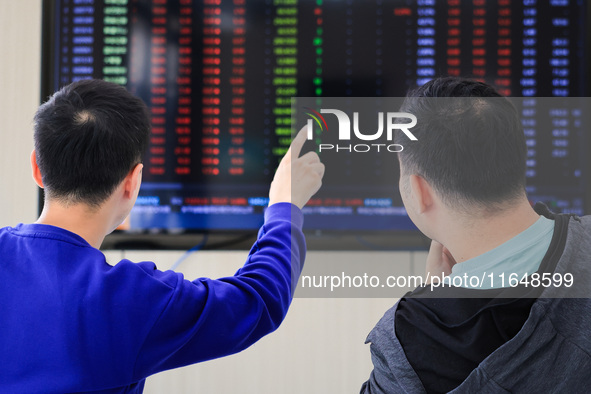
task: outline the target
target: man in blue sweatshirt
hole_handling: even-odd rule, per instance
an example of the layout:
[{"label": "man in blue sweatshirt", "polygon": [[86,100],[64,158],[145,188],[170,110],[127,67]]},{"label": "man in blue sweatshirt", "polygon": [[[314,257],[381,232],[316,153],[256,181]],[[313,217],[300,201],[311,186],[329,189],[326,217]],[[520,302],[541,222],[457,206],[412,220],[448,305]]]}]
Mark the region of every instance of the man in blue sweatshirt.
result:
[{"label": "man in blue sweatshirt", "polygon": [[142,175],[142,158],[150,133],[149,117],[145,104],[122,87],[99,80],[75,82],[56,93],[38,111],[35,117],[35,149],[30,158],[36,184],[44,188],[46,198],[43,211],[37,222],[0,229],[0,393],[67,392],[94,392],[115,393],[142,392],[146,377],[157,372],[239,352],[277,328],[287,312],[304,261],[305,243],[302,231],[303,216],[300,209],[320,187],[324,169],[315,152],[298,157],[306,135],[300,131],[278,168],[269,193],[270,200],[263,225],[243,267],[234,276],[215,280],[204,278],[191,281],[172,271],[160,272],[152,262],[133,263],[125,259],[111,267],[98,249],[106,235],[115,229],[129,213],[137,197]]},{"label": "man in blue sweatshirt", "polygon": [[[425,393],[571,393],[588,392],[591,382],[591,218],[551,214],[543,204],[531,206],[525,193],[526,143],[519,116],[512,104],[488,85],[475,81],[452,77],[433,80],[409,94],[402,109],[417,116],[418,122],[412,133],[419,139],[413,144],[407,144],[399,156],[401,196],[409,216],[420,230],[433,240],[427,259],[428,277],[449,276],[443,285],[419,287],[402,298],[387,312],[368,336],[374,369],[360,390],[362,394]],[[487,278],[484,283],[474,288],[473,282],[461,278]]]}]

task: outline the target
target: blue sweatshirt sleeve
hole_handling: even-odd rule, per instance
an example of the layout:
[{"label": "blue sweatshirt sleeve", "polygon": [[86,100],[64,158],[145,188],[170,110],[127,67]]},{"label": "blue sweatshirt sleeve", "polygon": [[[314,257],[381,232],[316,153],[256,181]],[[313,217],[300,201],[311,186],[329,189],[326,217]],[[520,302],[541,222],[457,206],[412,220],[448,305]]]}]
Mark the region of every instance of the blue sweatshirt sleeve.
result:
[{"label": "blue sweatshirt sleeve", "polygon": [[162,272],[155,270],[150,274],[161,283],[167,284],[171,289],[168,300],[147,335],[139,351],[133,374],[135,379],[141,379],[157,372],[236,353],[246,348],[265,335],[277,329],[287,313],[305,259],[305,240],[302,232],[303,218],[302,212],[294,205],[287,203],[280,203],[270,206],[265,213],[265,221],[243,267],[234,276],[217,279],[202,278],[192,281],[185,280],[181,274],[170,271]]}]

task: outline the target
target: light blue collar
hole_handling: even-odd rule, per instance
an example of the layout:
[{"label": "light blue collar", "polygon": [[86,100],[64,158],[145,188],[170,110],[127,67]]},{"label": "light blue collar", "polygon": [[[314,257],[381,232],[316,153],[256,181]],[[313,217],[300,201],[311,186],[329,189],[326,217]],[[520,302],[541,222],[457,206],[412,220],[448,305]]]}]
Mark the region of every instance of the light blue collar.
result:
[{"label": "light blue collar", "polygon": [[[528,228],[511,239],[493,249],[473,258],[453,266],[450,280],[459,276],[466,278],[471,276],[486,277],[485,283],[480,283],[479,289],[487,289],[504,287],[508,287],[508,278],[511,274],[520,279],[524,276],[530,275],[538,270],[540,264],[550,245],[554,230],[554,221],[541,216],[538,220]],[[462,287],[471,287],[469,283],[462,282]],[[504,282],[499,278],[504,273]],[[451,283],[460,283],[458,280]]]}]

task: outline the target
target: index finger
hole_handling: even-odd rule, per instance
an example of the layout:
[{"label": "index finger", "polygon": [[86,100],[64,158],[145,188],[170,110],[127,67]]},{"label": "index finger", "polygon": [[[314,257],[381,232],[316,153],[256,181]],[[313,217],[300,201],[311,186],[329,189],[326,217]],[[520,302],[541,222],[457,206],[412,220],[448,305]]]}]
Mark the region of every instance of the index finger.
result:
[{"label": "index finger", "polygon": [[292,156],[292,155],[296,158],[298,158],[302,148],[307,138],[307,125],[302,128],[294,138],[285,156]]}]

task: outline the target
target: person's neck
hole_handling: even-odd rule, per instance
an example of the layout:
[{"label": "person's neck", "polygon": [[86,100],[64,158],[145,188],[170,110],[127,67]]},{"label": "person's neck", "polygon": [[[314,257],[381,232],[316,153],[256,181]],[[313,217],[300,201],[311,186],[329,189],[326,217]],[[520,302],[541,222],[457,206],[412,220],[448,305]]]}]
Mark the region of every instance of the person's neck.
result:
[{"label": "person's neck", "polygon": [[480,255],[497,247],[524,231],[535,223],[540,217],[533,209],[527,199],[523,198],[515,205],[508,209],[501,210],[497,213],[484,215],[480,217],[476,214],[472,217],[456,220],[450,219],[449,225],[445,230],[445,234],[442,238],[443,243],[452,254],[457,263],[462,262]]},{"label": "person's neck", "polygon": [[92,246],[98,249],[102,243],[106,235],[111,231],[109,223],[109,215],[106,215],[101,208],[94,210],[84,204],[78,204],[66,205],[56,202],[46,201],[44,208],[39,218],[35,223],[55,226],[67,230],[80,236]]}]

